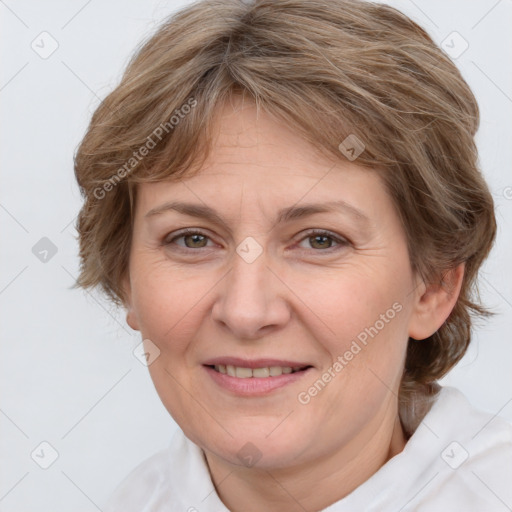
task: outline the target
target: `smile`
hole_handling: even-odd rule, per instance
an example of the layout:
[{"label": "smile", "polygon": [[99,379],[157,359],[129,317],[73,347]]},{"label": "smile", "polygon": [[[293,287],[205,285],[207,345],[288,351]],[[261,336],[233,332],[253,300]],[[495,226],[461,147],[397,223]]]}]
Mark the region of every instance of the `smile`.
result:
[{"label": "smile", "polygon": [[298,362],[270,360],[246,361],[233,358],[223,358],[222,362],[213,360],[207,361],[203,366],[211,382],[216,383],[217,389],[239,397],[262,397],[270,395],[279,389],[293,385],[315,369],[310,365],[302,365]]},{"label": "smile", "polygon": [[274,366],[257,368],[252,368],[229,365],[224,365],[220,364],[212,366],[214,370],[222,374],[226,374],[231,377],[242,378],[242,379],[249,378],[259,378],[276,377],[285,374],[291,374],[302,370],[302,367]]}]

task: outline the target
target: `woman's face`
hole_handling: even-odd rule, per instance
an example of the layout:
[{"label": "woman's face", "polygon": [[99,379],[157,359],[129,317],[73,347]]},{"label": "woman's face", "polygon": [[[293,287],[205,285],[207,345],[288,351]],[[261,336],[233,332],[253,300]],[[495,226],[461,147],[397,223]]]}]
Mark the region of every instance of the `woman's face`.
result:
[{"label": "woman's face", "polygon": [[128,323],[140,331],[150,355],[150,373],[161,400],[185,434],[203,449],[227,462],[273,468],[300,464],[367,441],[385,424],[393,426],[397,413],[397,396],[407,343],[414,320],[415,281],[409,261],[406,238],[391,199],[377,174],[343,158],[335,162],[320,156],[313,147],[264,112],[257,118],[254,106],[236,102],[221,108],[213,150],[198,176],[178,181],[139,185],[129,269]]}]

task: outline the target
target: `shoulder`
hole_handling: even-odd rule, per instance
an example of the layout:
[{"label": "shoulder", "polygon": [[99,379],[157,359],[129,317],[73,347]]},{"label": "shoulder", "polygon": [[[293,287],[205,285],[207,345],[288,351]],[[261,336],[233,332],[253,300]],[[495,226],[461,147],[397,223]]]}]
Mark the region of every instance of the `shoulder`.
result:
[{"label": "shoulder", "polygon": [[423,493],[424,497],[418,500],[417,510],[423,512],[434,510],[438,507],[457,504],[458,509],[470,511],[498,510],[503,506],[509,507],[512,503],[512,489],[510,485],[512,481],[512,425],[495,414],[485,412],[473,407],[461,392],[453,388],[443,388],[436,403],[424,419],[421,426],[423,439],[432,438],[424,444],[424,448],[431,449],[431,462],[428,468],[429,482]]},{"label": "shoulder", "polygon": [[472,406],[461,392],[453,388],[444,387],[436,396],[433,405],[420,422],[402,451],[392,458],[371,477],[341,501],[325,510],[331,512],[362,510],[369,512],[433,512],[445,511],[486,512],[493,510],[506,510],[512,503],[512,426],[496,415],[480,411]]},{"label": "shoulder", "polygon": [[156,453],[142,462],[134,469],[128,475],[115,490],[102,512],[183,512],[196,509],[205,512],[212,512],[227,511],[216,492],[202,451],[198,446],[185,436],[182,430],[178,428],[174,434],[167,448]]},{"label": "shoulder", "polygon": [[169,477],[168,473],[169,459],[172,455],[170,447],[157,452],[143,461],[128,474],[116,488],[103,508],[104,512],[142,512],[149,509],[147,507],[154,497],[161,492],[163,484]]},{"label": "shoulder", "polygon": [[472,406],[465,396],[457,389],[449,387],[444,387],[441,392],[438,400],[432,410],[425,418],[423,424],[426,420],[435,428],[439,430],[443,438],[447,439],[452,438],[456,442],[464,446],[468,453],[468,460],[487,454],[494,454],[497,449],[512,447],[512,425],[496,413],[494,414],[480,410]]}]

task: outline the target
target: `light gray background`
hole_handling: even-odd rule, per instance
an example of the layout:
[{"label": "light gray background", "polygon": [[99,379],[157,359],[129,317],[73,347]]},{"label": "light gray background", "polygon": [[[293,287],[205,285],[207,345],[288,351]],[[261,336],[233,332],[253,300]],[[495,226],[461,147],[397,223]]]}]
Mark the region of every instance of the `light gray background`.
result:
[{"label": "light gray background", "polygon": [[[74,224],[81,202],[73,173],[72,156],[98,103],[115,86],[135,46],[152,31],[163,18],[187,2],[132,0],[101,2],[97,0],[24,1],[0,0],[1,45],[0,98],[2,108],[0,214],[2,232],[0,290],[2,349],[0,362],[2,398],[0,414],[1,443],[0,508],[4,512],[24,511],[81,512],[98,510],[116,485],[138,462],[167,445],[176,426],[159,401],[146,369],[131,353],[141,338],[126,325],[123,312],[114,310],[99,294],[69,289],[77,275],[78,263]],[[480,102],[482,121],[478,137],[482,166],[496,202],[499,231],[497,244],[485,267],[481,287],[483,300],[499,314],[494,319],[479,326],[468,354],[444,382],[463,390],[474,405],[512,420],[512,385],[510,332],[512,327],[512,273],[510,269],[512,214],[512,141],[511,0],[428,0],[397,0],[389,3],[401,9],[426,28],[439,43],[456,30],[470,46],[456,61]],[[43,237],[48,237],[58,250],[45,264],[32,253],[33,246]],[[32,43],[49,50],[51,41],[38,35],[47,30],[58,43],[58,49],[44,60],[31,47]],[[58,459],[47,469],[40,468],[31,455],[41,463],[52,454],[50,448],[38,447],[45,440],[58,452]],[[452,44],[460,50],[461,39]]]}]

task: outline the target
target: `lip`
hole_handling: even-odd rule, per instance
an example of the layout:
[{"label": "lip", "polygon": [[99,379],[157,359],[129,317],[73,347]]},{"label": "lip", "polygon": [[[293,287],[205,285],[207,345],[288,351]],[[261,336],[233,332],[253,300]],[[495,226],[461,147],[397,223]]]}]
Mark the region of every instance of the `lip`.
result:
[{"label": "lip", "polygon": [[[229,364],[249,368],[257,368],[269,366],[292,366],[308,367],[303,370],[288,374],[283,374],[279,376],[269,377],[260,377],[240,378],[234,377],[218,372],[213,368],[205,363],[203,367],[209,377],[221,388],[237,396],[246,397],[260,397],[269,395],[281,388],[292,385],[300,380],[314,368],[309,365],[305,365],[297,362],[265,359],[248,361],[234,358],[221,358],[213,359],[207,363],[212,365],[223,364]],[[226,363],[222,361],[231,361]]]},{"label": "lip", "polygon": [[294,368],[298,367],[302,368],[308,366],[312,366],[311,364],[302,362],[288,360],[272,359],[268,358],[262,359],[251,359],[253,360],[233,357],[218,357],[207,360],[202,364],[206,366],[229,365],[253,369],[258,368],[262,368],[274,366],[286,367],[290,367]]}]

